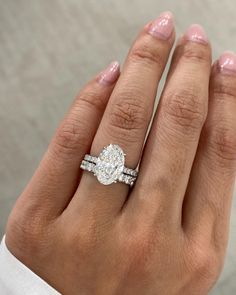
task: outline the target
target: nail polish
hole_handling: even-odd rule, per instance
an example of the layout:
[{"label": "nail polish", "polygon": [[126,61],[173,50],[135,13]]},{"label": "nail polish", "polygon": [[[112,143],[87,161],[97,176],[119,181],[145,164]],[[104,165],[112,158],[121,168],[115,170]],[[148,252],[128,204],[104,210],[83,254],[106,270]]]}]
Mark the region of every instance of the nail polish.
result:
[{"label": "nail polish", "polygon": [[201,43],[208,43],[208,38],[205,31],[202,26],[201,26],[197,24],[194,24],[190,26],[185,34],[186,39],[190,41]]},{"label": "nail polish", "polygon": [[220,57],[218,61],[218,63],[219,67],[222,72],[235,72],[236,74],[236,54],[230,51],[225,51]]},{"label": "nail polish", "polygon": [[158,19],[153,22],[149,30],[149,34],[150,34],[160,39],[165,40],[169,39],[172,34],[174,27],[173,16],[171,12],[165,12],[161,14]]},{"label": "nail polish", "polygon": [[120,66],[118,62],[116,61],[114,62],[112,62],[105,70],[101,72],[98,78],[98,81],[100,84],[107,85],[113,84],[118,79],[120,72]]}]

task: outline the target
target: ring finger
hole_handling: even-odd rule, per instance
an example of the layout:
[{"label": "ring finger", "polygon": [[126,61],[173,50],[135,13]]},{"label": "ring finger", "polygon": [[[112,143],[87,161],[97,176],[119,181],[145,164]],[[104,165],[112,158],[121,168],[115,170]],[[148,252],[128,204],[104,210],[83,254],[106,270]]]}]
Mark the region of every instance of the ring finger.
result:
[{"label": "ring finger", "polygon": [[[131,168],[136,168],[139,161],[147,130],[152,114],[158,83],[161,77],[174,41],[174,27],[171,13],[167,12],[162,14],[156,21],[146,26],[137,39],[131,49],[126,60],[123,71],[112,94],[100,125],[93,142],[91,150],[91,154],[96,156],[100,153],[102,148],[112,143],[117,144],[122,148],[127,155],[125,165]],[[99,208],[110,211],[119,211],[127,197],[129,186],[119,183],[108,186],[101,185],[91,173],[84,172],[83,176],[75,198],[71,201],[81,205],[85,199],[85,207],[88,208],[90,203],[97,207],[100,201]],[[112,202],[107,202],[107,200],[112,194]]]}]

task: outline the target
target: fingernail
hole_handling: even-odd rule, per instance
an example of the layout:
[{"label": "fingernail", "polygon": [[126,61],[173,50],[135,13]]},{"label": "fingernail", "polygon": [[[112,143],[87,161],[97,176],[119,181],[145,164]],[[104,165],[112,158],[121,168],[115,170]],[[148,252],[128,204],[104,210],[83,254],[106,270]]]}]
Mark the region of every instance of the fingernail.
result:
[{"label": "fingernail", "polygon": [[219,65],[221,71],[228,72],[236,72],[236,54],[230,51],[225,51],[220,57],[218,61],[218,65]]},{"label": "fingernail", "polygon": [[201,26],[197,24],[194,24],[190,26],[185,34],[185,36],[187,39],[187,40],[200,43],[208,43],[208,38],[205,31],[202,26]]},{"label": "fingernail", "polygon": [[154,36],[160,39],[165,40],[169,39],[172,34],[174,27],[173,16],[171,12],[165,12],[161,14],[158,19],[153,22],[149,30],[149,33]]},{"label": "fingernail", "polygon": [[112,62],[105,70],[101,72],[98,78],[99,83],[105,85],[113,84],[118,79],[120,72],[120,66],[118,62],[116,61],[114,62]]}]

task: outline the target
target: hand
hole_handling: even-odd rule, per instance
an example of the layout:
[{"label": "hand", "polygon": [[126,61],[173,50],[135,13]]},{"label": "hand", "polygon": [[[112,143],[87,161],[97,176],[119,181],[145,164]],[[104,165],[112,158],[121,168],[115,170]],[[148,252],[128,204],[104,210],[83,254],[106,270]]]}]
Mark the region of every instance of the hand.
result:
[{"label": "hand", "polygon": [[[192,295],[207,294],[216,281],[222,268],[227,242],[229,220],[236,165],[236,56],[227,52],[211,67],[211,49],[208,40],[201,26],[193,25],[178,41],[158,108],[144,150],[143,145],[152,114],[157,88],[173,44],[175,35],[171,13],[163,13],[158,20],[145,26],[131,48],[120,77],[118,64],[114,63],[89,83],[80,93],[56,133],[37,171],[17,202],[9,218],[6,235],[6,242],[10,251],[27,266],[63,294],[139,294],[144,295],[185,294]],[[126,166],[135,168],[139,162],[142,154],[139,176],[132,190],[125,184],[102,185],[92,173],[81,171],[80,165],[85,154],[99,155],[103,147],[111,143],[120,145],[126,154]]]}]

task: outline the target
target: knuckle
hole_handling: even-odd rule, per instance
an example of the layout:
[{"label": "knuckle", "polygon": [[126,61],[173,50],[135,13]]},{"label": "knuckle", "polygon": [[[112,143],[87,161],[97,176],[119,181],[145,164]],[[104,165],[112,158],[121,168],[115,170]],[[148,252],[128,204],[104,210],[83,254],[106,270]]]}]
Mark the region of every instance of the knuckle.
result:
[{"label": "knuckle", "polygon": [[222,81],[223,82],[217,83],[215,83],[215,84],[212,91],[212,96],[213,94],[214,99],[223,100],[227,100],[230,98],[234,99],[235,101],[236,95],[236,85],[234,84],[227,85],[227,84]]},{"label": "knuckle", "polygon": [[189,45],[184,46],[182,53],[182,57],[186,60],[192,62],[205,63],[209,63],[211,59],[211,56],[210,51],[208,48],[201,46],[202,47],[197,46],[197,47],[192,44],[187,44]]},{"label": "knuckle", "polygon": [[206,134],[208,134],[209,138],[210,138],[209,143],[210,151],[212,151],[217,157],[220,161],[223,164],[230,163],[235,164],[236,160],[236,133],[233,127],[226,126],[230,124],[227,124],[222,121],[218,124],[222,124],[220,126],[216,126],[209,128],[212,130],[207,131]]},{"label": "knuckle", "polygon": [[96,236],[92,236],[90,233],[86,233],[82,230],[78,232],[74,232],[70,233],[69,238],[68,236],[68,241],[66,241],[67,247],[73,249],[80,254],[80,255],[85,257],[91,254],[95,249],[97,245],[96,244]]},{"label": "knuckle", "polygon": [[211,283],[215,282],[219,275],[221,271],[222,267],[222,263],[220,259],[218,257],[218,253],[216,256],[215,250],[214,252],[211,248],[209,249],[195,249],[191,254],[188,261],[188,266],[190,269],[191,274],[197,279],[197,278],[202,281]]},{"label": "knuckle", "polygon": [[143,62],[148,64],[149,65],[156,65],[161,68],[163,68],[164,64],[164,60],[159,51],[148,43],[147,41],[143,40],[140,41],[142,42],[137,42],[133,47],[129,55],[129,59],[133,62]]},{"label": "knuckle", "polygon": [[81,229],[82,230],[78,231],[73,228],[70,229],[68,237],[69,244],[73,247],[77,249],[75,250],[81,254],[87,255],[93,254],[95,250],[96,252],[97,247],[103,244],[107,237],[107,233],[110,231],[111,225],[111,221],[109,220],[104,219],[104,220],[98,222],[94,215],[89,213],[85,221],[84,218],[80,218],[78,224]]},{"label": "knuckle", "polygon": [[101,93],[93,91],[90,88],[89,90],[85,90],[79,94],[76,98],[75,103],[75,111],[77,108],[84,109],[96,109],[102,111],[103,111],[105,106],[104,101],[104,95],[101,95]]},{"label": "knuckle", "polygon": [[149,111],[145,109],[142,102],[139,100],[129,99],[119,99],[112,106],[109,118],[109,122],[110,130],[118,132],[122,136],[128,132],[132,139],[132,134],[135,136],[138,132],[144,128],[144,126],[148,124],[149,118]]},{"label": "knuckle", "polygon": [[50,229],[46,226],[42,225],[41,214],[39,217],[37,213],[33,215],[26,218],[20,218],[15,215],[11,216],[8,222],[7,227],[6,236],[8,244],[12,250],[14,248],[14,253],[23,258],[24,255],[29,256],[29,254],[33,254],[37,253],[37,255],[41,255],[41,253],[46,253],[49,246],[50,237],[49,239],[50,233]]},{"label": "knuckle", "polygon": [[179,125],[185,128],[190,129],[197,129],[201,128],[205,120],[206,116],[206,107],[202,100],[199,97],[197,93],[191,90],[184,90],[184,91],[173,93],[169,93],[163,100],[163,109],[165,114],[173,121],[175,125]]},{"label": "knuckle", "polygon": [[71,152],[76,152],[81,148],[87,147],[89,143],[89,138],[86,131],[88,124],[86,121],[86,113],[93,108],[99,111],[104,111],[105,106],[104,99],[99,93],[95,93],[89,90],[85,90],[77,97],[69,114],[64,120],[58,129],[55,136],[53,140],[53,152],[60,155],[70,155]]},{"label": "knuckle", "polygon": [[154,234],[140,233],[136,233],[126,238],[126,243],[123,244],[124,249],[122,249],[122,250],[128,258],[128,259],[130,263],[130,267],[134,269],[140,274],[140,273],[145,274],[150,265],[151,259],[153,259],[153,252],[155,251],[157,242],[156,242]]},{"label": "knuckle", "polygon": [[57,131],[54,140],[55,145],[54,151],[55,151],[59,154],[66,154],[72,152],[77,152],[81,148],[80,147],[85,145],[87,141],[86,136],[83,131],[83,130],[78,127],[84,125],[79,120],[79,118],[76,119],[72,118],[66,118]]}]

